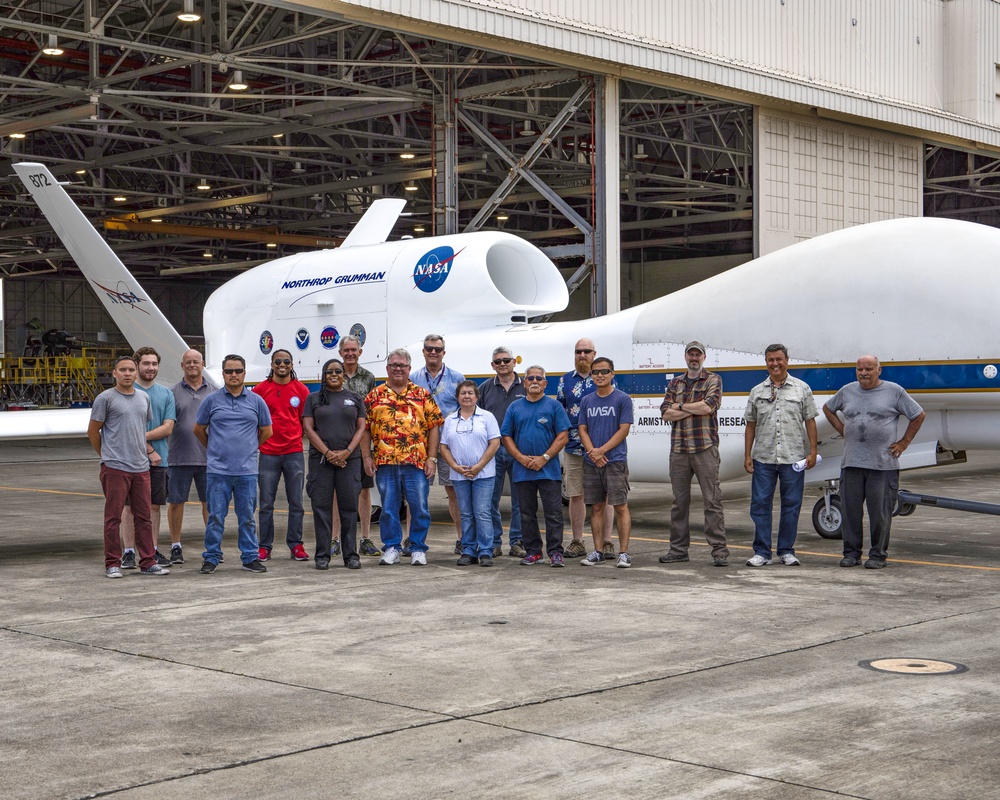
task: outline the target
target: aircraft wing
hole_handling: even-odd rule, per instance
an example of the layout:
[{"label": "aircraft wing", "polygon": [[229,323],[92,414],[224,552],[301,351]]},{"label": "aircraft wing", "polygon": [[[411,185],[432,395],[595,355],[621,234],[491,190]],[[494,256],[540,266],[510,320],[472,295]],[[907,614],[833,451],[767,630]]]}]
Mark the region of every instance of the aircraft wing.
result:
[{"label": "aircraft wing", "polygon": [[24,440],[48,438],[77,438],[85,436],[88,428],[91,410],[85,409],[61,409],[26,411],[14,411],[0,412],[0,441]]},{"label": "aircraft wing", "polygon": [[115,323],[133,348],[153,345],[160,354],[160,373],[157,381],[169,385],[182,378],[180,367],[182,357],[188,346],[174,329],[106,242],[45,166],[38,163],[23,162],[12,166],[85,276],[96,295],[104,304]]},{"label": "aircraft wing", "polygon": [[341,244],[340,249],[357,246],[381,244],[385,242],[405,206],[405,200],[392,198],[385,198],[374,201],[373,203]]}]

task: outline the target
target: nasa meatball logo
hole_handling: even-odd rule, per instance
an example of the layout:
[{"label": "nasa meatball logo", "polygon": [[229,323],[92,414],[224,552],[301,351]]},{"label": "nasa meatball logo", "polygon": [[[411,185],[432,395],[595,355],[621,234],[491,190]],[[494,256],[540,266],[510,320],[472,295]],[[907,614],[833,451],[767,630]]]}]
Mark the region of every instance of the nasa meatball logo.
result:
[{"label": "nasa meatball logo", "polygon": [[337,329],[333,326],[327,326],[321,331],[320,339],[322,346],[327,349],[334,349],[338,344],[340,337]]},{"label": "nasa meatball logo", "polygon": [[274,343],[273,336],[269,331],[265,330],[260,336],[259,343],[260,350],[264,355],[268,355],[272,351]]},{"label": "nasa meatball logo", "polygon": [[366,338],[366,331],[364,326],[359,323],[355,323],[350,330],[350,335],[356,337],[359,341],[361,347],[364,346]]},{"label": "nasa meatball logo", "polygon": [[310,339],[309,331],[301,327],[296,333],[295,338],[295,343],[298,349],[303,350],[307,349]]},{"label": "nasa meatball logo", "polygon": [[440,246],[428,252],[421,257],[415,266],[413,272],[414,287],[426,293],[436,292],[443,285],[451,271],[454,261],[462,250],[457,253],[449,246]]}]

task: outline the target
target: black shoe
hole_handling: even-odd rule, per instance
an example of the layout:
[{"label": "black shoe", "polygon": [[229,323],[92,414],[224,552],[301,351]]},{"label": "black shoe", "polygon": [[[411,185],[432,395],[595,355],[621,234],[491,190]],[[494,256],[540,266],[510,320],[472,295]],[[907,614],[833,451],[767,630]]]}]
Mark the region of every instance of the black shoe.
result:
[{"label": "black shoe", "polygon": [[839,563],[840,567],[848,568],[856,566],[861,564],[861,560],[852,556],[845,556]]},{"label": "black shoe", "polygon": [[481,567],[493,567],[493,557],[486,555],[479,558],[479,563]]},{"label": "black shoe", "polygon": [[459,555],[462,553],[461,544],[461,540],[456,540],[454,551],[455,554]]},{"label": "black shoe", "polygon": [[182,547],[178,544],[172,546],[170,558],[170,562],[175,565],[184,563]]},{"label": "black shoe", "polygon": [[154,557],[155,561],[158,566],[163,567],[169,568],[171,565],[171,560],[165,557],[158,551],[154,551]]},{"label": "black shoe", "polygon": [[659,557],[658,561],[661,563],[672,563],[687,562],[690,560],[688,554],[680,554],[668,553]]},{"label": "black shoe", "polygon": [[248,571],[256,573],[263,573],[267,571],[267,568],[257,558],[254,561],[243,564],[242,568],[244,571]]},{"label": "black shoe", "polygon": [[864,562],[864,569],[884,569],[887,565],[885,559],[869,559]]},{"label": "black shoe", "polygon": [[354,570],[361,568],[361,564],[359,556],[350,556],[346,563],[346,568]]},{"label": "black shoe", "polygon": [[200,569],[200,573],[205,574],[211,574],[215,572],[217,568],[217,565],[209,561],[205,560],[202,565]]},{"label": "black shoe", "polygon": [[465,554],[463,554],[456,562],[458,566],[466,566],[473,565],[474,561],[473,557]]},{"label": "black shoe", "polygon": [[329,567],[330,559],[325,557],[317,557],[315,560],[315,566],[317,570],[327,570]]},{"label": "black shoe", "polygon": [[136,569],[137,565],[136,562],[135,553],[130,551],[124,554],[121,560],[121,569]]}]

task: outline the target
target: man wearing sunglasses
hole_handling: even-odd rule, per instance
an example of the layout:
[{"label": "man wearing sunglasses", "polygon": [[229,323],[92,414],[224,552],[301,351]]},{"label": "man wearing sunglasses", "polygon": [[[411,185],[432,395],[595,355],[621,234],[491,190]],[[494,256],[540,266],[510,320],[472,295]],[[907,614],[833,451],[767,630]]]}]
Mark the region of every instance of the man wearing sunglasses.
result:
[{"label": "man wearing sunglasses", "polygon": [[233,501],[238,523],[238,545],[244,570],[256,573],[267,572],[266,568],[259,560],[259,545],[254,517],[257,499],[258,448],[272,436],[271,416],[264,399],[245,388],[245,358],[232,353],[223,359],[224,387],[210,394],[199,407],[194,430],[195,436],[207,449],[207,471],[206,476],[209,516],[205,534],[205,549],[200,573],[213,574],[222,558],[221,546],[229,502]]},{"label": "man wearing sunglasses", "polygon": [[310,559],[303,546],[303,526],[304,512],[302,500],[304,479],[304,464],[302,414],[309,390],[296,376],[290,351],[279,349],[272,351],[271,370],[265,380],[254,387],[252,391],[264,400],[272,419],[273,436],[260,447],[258,478],[260,501],[258,532],[259,543],[258,556],[262,563],[270,559],[275,534],[273,510],[279,482],[283,477],[288,508],[286,543],[294,560],[303,562]]},{"label": "man wearing sunglasses", "polygon": [[804,472],[795,470],[793,464],[804,459],[807,470],[815,466],[817,455],[817,429],[815,419],[819,414],[810,387],[803,381],[788,374],[788,351],[783,344],[771,344],[765,350],[765,360],[769,377],[751,390],[745,412],[745,470],[752,475],[750,515],[755,525],[754,554],[746,563],[749,567],[761,567],[772,564],[772,503],[779,480],[781,504],[778,530],[777,555],[781,564],[797,567],[801,563],[793,552],[804,487]]},{"label": "man wearing sunglasses", "polygon": [[[508,409],[514,401],[525,396],[526,390],[523,382],[515,371],[515,359],[506,347],[498,347],[493,352],[491,363],[497,377],[486,379],[480,386],[479,406],[493,415],[502,427]],[[522,545],[519,504],[514,486],[513,472],[514,460],[502,443],[495,456],[496,475],[492,497],[493,543],[493,554],[495,558],[502,554],[502,521],[499,504],[506,476],[511,489],[511,520],[509,530],[509,555],[521,559],[527,554]]]},{"label": "man wearing sunglasses", "polygon": [[[435,334],[428,334],[424,340],[423,347],[424,367],[414,372],[410,377],[413,383],[428,391],[445,418],[454,413],[458,408],[457,387],[466,378],[460,373],[444,365],[445,342],[442,336]],[[450,469],[442,458],[437,465],[436,482],[445,488],[449,512],[456,530],[456,541],[454,552],[461,556],[461,518],[456,495],[450,477]],[[402,553],[406,556],[410,551],[408,540],[403,547]],[[433,485],[436,477],[431,475],[428,484]]]}]

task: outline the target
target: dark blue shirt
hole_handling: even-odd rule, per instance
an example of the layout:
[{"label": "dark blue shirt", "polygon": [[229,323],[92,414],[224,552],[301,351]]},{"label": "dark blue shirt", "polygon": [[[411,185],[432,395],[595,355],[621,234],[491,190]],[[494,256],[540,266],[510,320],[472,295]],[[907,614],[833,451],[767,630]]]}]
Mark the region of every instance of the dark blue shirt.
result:
[{"label": "dark blue shirt", "polygon": [[[521,453],[528,456],[542,455],[551,445],[558,434],[569,429],[570,425],[569,420],[563,407],[551,397],[543,396],[540,400],[532,402],[524,398],[517,400],[510,405],[501,429],[501,435],[511,437]],[[530,480],[561,480],[561,471],[558,458],[552,458],[543,469],[537,471],[529,469],[517,462],[513,463],[513,479],[515,483]]]},{"label": "dark blue shirt", "polygon": [[[587,426],[587,433],[594,447],[600,448],[608,442],[618,431],[622,424],[633,424],[633,404],[628,394],[614,388],[609,396],[602,398],[595,392],[584,396],[580,403],[579,424]],[[609,462],[627,461],[627,438],[605,454]],[[585,454],[585,459],[591,464],[590,457]]]},{"label": "dark blue shirt", "polygon": [[258,429],[272,425],[270,413],[264,400],[244,386],[241,394],[234,397],[226,388],[219,389],[208,396],[199,408],[195,424],[208,426],[207,472],[228,475],[256,475],[258,471]]}]

